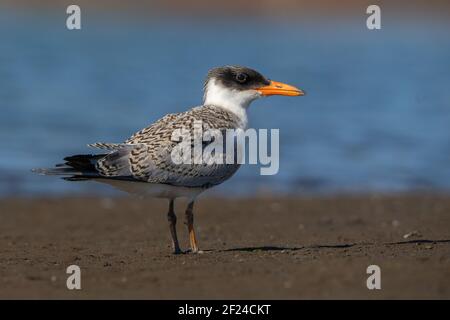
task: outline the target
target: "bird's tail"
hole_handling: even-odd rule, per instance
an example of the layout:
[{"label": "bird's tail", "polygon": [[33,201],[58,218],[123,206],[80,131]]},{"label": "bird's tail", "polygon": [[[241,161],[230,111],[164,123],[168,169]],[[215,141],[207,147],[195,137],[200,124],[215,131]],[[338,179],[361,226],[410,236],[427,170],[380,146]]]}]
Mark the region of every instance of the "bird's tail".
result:
[{"label": "bird's tail", "polygon": [[95,166],[98,160],[106,156],[106,154],[98,154],[94,155],[90,154],[85,154],[81,155],[77,155],[71,156],[64,158],[65,163],[61,164],[57,164],[54,168],[40,168],[32,169],[32,172],[43,175],[51,175],[64,176],[63,179],[71,181],[75,181],[91,179],[99,176]]}]

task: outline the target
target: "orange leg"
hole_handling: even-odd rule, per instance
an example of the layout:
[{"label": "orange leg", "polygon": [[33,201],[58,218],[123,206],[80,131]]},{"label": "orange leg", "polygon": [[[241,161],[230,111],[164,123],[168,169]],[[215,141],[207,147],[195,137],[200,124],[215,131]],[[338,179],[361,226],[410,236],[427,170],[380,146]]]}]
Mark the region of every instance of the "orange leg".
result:
[{"label": "orange leg", "polygon": [[199,251],[196,237],[193,224],[194,221],[193,216],[193,211],[194,201],[193,201],[188,204],[188,206],[186,210],[186,223],[188,227],[189,236],[191,251],[194,253],[198,253]]}]

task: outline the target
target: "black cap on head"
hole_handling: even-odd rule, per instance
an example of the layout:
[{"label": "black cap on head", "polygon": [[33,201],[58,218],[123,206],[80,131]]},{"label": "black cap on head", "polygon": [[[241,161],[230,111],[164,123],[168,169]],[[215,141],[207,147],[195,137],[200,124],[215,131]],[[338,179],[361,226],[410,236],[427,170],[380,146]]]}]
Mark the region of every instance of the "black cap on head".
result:
[{"label": "black cap on head", "polygon": [[232,89],[241,90],[246,90],[255,89],[260,87],[269,85],[270,81],[258,72],[252,69],[246,67],[236,66],[224,66],[211,69],[208,73],[205,83],[205,88],[210,80],[214,79],[220,84],[224,86]]}]

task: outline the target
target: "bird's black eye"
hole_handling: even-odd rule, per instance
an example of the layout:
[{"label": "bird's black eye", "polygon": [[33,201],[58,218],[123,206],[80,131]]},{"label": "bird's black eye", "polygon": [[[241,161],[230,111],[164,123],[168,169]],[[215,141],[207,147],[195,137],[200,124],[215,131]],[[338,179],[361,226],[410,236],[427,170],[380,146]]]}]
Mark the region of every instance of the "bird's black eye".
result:
[{"label": "bird's black eye", "polygon": [[245,83],[247,81],[248,77],[249,76],[245,73],[238,73],[236,76],[236,80],[241,83]]}]

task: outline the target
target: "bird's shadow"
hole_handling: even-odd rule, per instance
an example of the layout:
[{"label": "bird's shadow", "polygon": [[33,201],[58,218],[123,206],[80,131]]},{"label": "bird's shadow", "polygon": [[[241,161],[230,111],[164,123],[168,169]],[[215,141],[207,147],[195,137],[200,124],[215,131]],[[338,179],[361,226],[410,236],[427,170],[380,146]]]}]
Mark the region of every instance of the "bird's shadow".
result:
[{"label": "bird's shadow", "polygon": [[316,245],[295,247],[287,246],[264,246],[246,247],[230,248],[226,249],[210,250],[206,250],[204,251],[217,252],[250,252],[261,251],[265,252],[276,251],[298,251],[308,249],[342,249],[354,247],[358,246],[361,247],[367,247],[376,245],[393,246],[411,244],[419,244],[430,243],[434,244],[441,243],[450,243],[450,239],[437,240],[423,239],[419,239],[415,240],[409,240],[394,242],[382,242],[378,243],[372,242],[350,243],[338,244],[334,244]]}]

